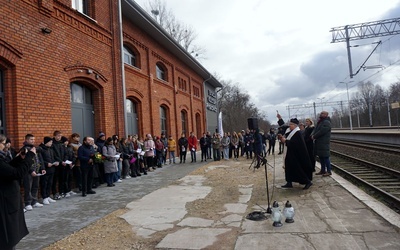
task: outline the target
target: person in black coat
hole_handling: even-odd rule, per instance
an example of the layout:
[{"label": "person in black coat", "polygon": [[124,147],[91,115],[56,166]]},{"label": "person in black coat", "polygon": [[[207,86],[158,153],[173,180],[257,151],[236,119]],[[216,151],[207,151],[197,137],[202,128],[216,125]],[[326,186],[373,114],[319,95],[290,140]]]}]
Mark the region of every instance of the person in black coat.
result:
[{"label": "person in black coat", "polygon": [[307,118],[306,121],[306,125],[304,133],[304,138],[306,145],[308,153],[310,159],[313,172],[315,172],[315,163],[316,163],[314,151],[314,142],[311,136],[312,133],[314,129],[313,120],[312,122],[311,118]]},{"label": "person in black coat", "polygon": [[272,151],[272,154],[274,154],[274,150],[276,142],[276,136],[274,128],[271,128],[268,135],[267,136],[268,143],[269,147],[267,153],[270,154],[271,154]]},{"label": "person in black coat", "polygon": [[298,127],[299,121],[295,118],[290,120],[289,126],[290,132],[284,136],[279,135],[279,140],[287,145],[287,152],[285,158],[285,178],[287,183],[281,187],[286,188],[292,188],[292,182],[297,182],[301,184],[305,185],[303,189],[305,190],[310,188],[312,184],[312,169],[306,146],[303,138]]},{"label": "person in black coat", "polygon": [[23,177],[27,175],[31,164],[36,153],[35,147],[32,147],[29,151],[24,147],[8,164],[5,160],[5,154],[3,150],[5,145],[6,139],[5,135],[0,135],[0,248],[4,250],[14,249],[18,242],[29,233],[26,225],[23,208],[22,200],[20,190],[20,182]]},{"label": "person in black coat", "polygon": [[207,137],[206,133],[203,133],[203,137],[201,138],[200,139],[201,155],[201,162],[206,161],[207,161],[207,152],[209,145],[209,141]]},{"label": "person in black coat", "polygon": [[40,180],[41,188],[41,195],[43,199],[43,203],[44,205],[48,205],[51,203],[55,203],[56,201],[55,197],[55,193],[52,199],[50,195],[52,189],[52,185],[54,180],[54,175],[56,170],[55,168],[59,166],[61,162],[55,161],[54,156],[54,152],[51,148],[53,141],[51,137],[44,137],[43,141],[44,142],[39,145],[39,150],[42,157],[44,166],[45,166],[46,174],[42,176],[41,176]]},{"label": "person in black coat", "polygon": [[86,197],[88,193],[89,194],[95,194],[96,192],[92,190],[94,164],[95,150],[93,146],[94,144],[94,139],[91,137],[84,137],[82,146],[79,147],[78,152],[78,159],[80,160],[80,164],[82,175],[82,197]]},{"label": "person in black coat", "polygon": [[185,136],[185,133],[183,133],[182,132],[181,137],[178,141],[179,150],[180,154],[180,163],[185,163],[187,151],[188,145],[188,140]]}]

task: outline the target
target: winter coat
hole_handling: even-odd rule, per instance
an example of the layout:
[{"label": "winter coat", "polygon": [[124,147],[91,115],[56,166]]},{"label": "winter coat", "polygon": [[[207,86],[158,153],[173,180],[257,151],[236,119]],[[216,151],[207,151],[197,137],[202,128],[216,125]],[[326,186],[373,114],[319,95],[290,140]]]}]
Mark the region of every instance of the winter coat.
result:
[{"label": "winter coat", "polygon": [[23,159],[19,156],[15,158],[9,163],[5,162],[4,155],[0,155],[0,248],[12,249],[21,239],[29,233],[26,224],[24,215],[23,206],[20,189],[20,182],[23,177],[27,175],[35,154],[30,151],[26,153],[25,159]]},{"label": "winter coat", "polygon": [[129,160],[132,156],[131,151],[130,153],[129,148],[127,144],[121,143],[120,142],[120,146],[119,148],[121,149],[122,157],[124,160]]},{"label": "winter coat", "polygon": [[207,137],[204,137],[200,138],[200,147],[204,149],[204,148],[208,148],[208,141]]},{"label": "winter coat", "polygon": [[145,152],[145,156],[148,157],[154,157],[154,151],[155,145],[154,141],[150,139],[151,140],[147,140],[144,142]]},{"label": "winter coat", "polygon": [[[41,158],[42,156],[44,166],[46,171],[46,174],[54,174],[55,172],[55,167],[56,166],[52,165],[55,161],[54,156],[54,152],[51,148],[46,146],[46,145],[42,143],[38,146],[40,147]],[[51,165],[49,168],[49,164]],[[61,163],[62,162],[58,163],[61,164]]]},{"label": "winter coat", "polygon": [[175,152],[176,148],[176,142],[175,140],[171,138],[171,139],[168,140],[168,151],[171,152]]},{"label": "winter coat", "polygon": [[286,140],[287,152],[285,158],[285,178],[287,182],[297,182],[301,184],[306,184],[312,180],[312,168],[311,164],[305,144],[304,139],[300,132],[301,131],[297,131],[291,138],[290,140]]},{"label": "winter coat", "polygon": [[253,149],[253,140],[254,142],[253,134],[251,133],[247,133],[244,135],[244,139],[245,147],[246,151],[252,151]]},{"label": "winter coat", "polygon": [[179,150],[181,152],[187,152],[188,142],[187,138],[186,137],[182,137],[178,140]]},{"label": "winter coat", "polygon": [[326,118],[319,121],[318,122],[311,135],[313,136],[314,140],[314,154],[319,156],[320,157],[329,157],[330,155],[330,146],[331,128],[331,124],[330,119],[331,118],[327,117]]},{"label": "winter coat", "polygon": [[93,167],[93,163],[90,163],[89,165],[89,160],[93,158],[94,156],[95,150],[93,146],[91,145],[84,144],[78,148],[78,160],[79,158],[81,168],[86,168]]},{"label": "winter coat", "polygon": [[104,172],[107,173],[113,173],[118,171],[117,163],[116,160],[115,156],[117,153],[117,151],[114,145],[105,145],[102,149],[102,154],[105,158],[104,165]]},{"label": "winter coat", "polygon": [[221,139],[218,137],[214,137],[212,140],[212,145],[213,149],[220,149],[221,143]]},{"label": "winter coat", "polygon": [[267,137],[268,140],[270,145],[275,145],[276,141],[276,134],[274,132],[270,132]]},{"label": "winter coat", "polygon": [[65,144],[60,141],[56,141],[54,137],[53,139],[53,143],[51,147],[52,151],[53,149],[53,153],[54,161],[56,161],[60,163],[59,167],[60,166],[62,165],[60,164],[66,160],[65,155]]},{"label": "winter coat", "polygon": [[228,136],[224,136],[221,140],[221,142],[220,142],[222,147],[224,148],[228,148],[230,144],[230,138]]},{"label": "winter coat", "polygon": [[195,150],[193,151],[197,150],[197,144],[198,142],[196,136],[192,135],[194,136],[189,136],[188,140],[189,146],[189,150]]},{"label": "winter coat", "polygon": [[72,163],[68,165],[69,167],[74,164],[74,163],[76,160],[76,158],[72,147],[66,146],[64,146],[65,156],[65,160],[68,160],[72,162]]},{"label": "winter coat", "polygon": [[78,158],[78,150],[79,148],[82,144],[78,142],[71,142],[68,146],[73,149],[75,161],[75,166],[79,167],[80,166],[80,162]]},{"label": "winter coat", "polygon": [[157,152],[158,153],[162,153],[164,150],[164,144],[161,140],[157,140],[155,143],[155,148]]}]

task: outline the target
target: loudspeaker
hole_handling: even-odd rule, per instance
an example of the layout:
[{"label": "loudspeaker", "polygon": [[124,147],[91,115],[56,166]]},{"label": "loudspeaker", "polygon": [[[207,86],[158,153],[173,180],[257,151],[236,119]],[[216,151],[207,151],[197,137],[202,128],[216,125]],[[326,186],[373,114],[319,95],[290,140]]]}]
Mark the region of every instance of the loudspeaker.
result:
[{"label": "loudspeaker", "polygon": [[248,123],[248,127],[250,130],[254,130],[258,129],[258,119],[256,118],[249,118],[247,119]]}]

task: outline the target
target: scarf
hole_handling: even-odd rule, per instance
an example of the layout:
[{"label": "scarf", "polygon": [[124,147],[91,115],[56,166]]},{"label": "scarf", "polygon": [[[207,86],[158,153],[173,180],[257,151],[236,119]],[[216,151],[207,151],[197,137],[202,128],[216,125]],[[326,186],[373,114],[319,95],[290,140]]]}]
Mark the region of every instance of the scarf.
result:
[{"label": "scarf", "polygon": [[298,131],[301,129],[298,127],[297,127],[293,129],[290,133],[286,139],[286,140],[290,140],[293,135]]}]

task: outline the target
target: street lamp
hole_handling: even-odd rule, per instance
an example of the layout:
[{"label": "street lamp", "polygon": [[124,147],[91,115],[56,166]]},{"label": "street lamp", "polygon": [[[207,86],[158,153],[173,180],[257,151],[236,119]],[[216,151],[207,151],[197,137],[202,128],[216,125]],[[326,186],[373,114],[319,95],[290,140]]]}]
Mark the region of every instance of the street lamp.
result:
[{"label": "street lamp", "polygon": [[344,83],[346,84],[347,94],[348,104],[349,114],[350,130],[353,130],[352,121],[351,111],[350,102],[349,96],[348,85],[350,83],[354,81],[349,81],[351,82],[341,82],[339,83]]},{"label": "street lamp", "polygon": [[321,101],[321,113],[323,110],[323,99],[325,99],[325,97],[321,97],[323,98],[318,98],[316,99]]}]

